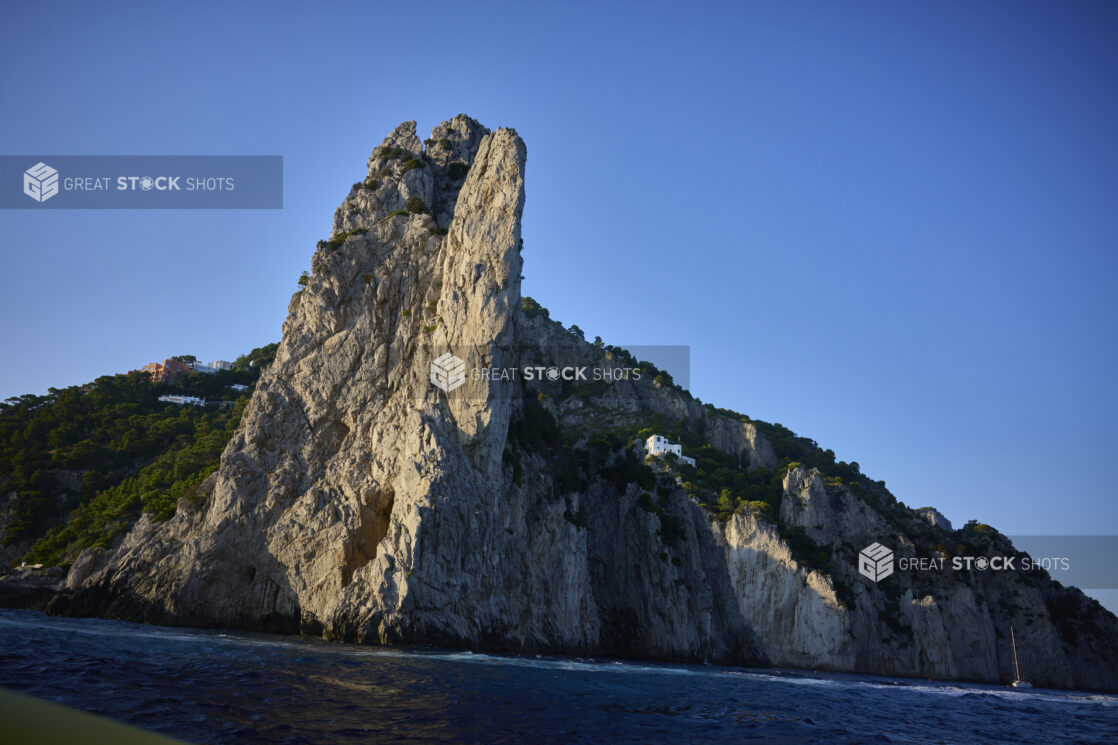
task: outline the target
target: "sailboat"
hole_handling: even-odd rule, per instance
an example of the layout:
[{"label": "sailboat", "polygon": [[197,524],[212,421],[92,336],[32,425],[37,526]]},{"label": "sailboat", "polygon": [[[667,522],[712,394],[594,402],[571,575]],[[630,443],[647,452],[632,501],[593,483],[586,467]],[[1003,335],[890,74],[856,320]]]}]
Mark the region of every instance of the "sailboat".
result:
[{"label": "sailboat", "polygon": [[1030,688],[1032,687],[1031,683],[1021,678],[1015,642],[1015,637],[1013,628],[1011,624],[1011,641],[1015,670],[1015,679],[1010,685],[1016,688]]}]

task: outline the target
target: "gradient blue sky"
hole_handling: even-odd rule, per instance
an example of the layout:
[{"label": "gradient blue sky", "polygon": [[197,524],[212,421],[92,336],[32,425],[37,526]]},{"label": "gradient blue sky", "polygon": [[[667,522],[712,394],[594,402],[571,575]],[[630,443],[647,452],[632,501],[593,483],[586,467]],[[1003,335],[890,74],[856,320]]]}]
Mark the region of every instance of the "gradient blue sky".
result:
[{"label": "gradient blue sky", "polygon": [[364,177],[368,153],[400,120],[417,119],[422,133],[459,112],[521,132],[529,150],[524,289],[564,321],[618,344],[686,344],[692,347],[691,390],[704,400],[789,426],[860,465],[910,505],[936,504],[958,525],[973,517],[1012,533],[1114,533],[1118,523],[1115,477],[1118,301],[1118,4],[1012,2],[570,3],[281,4],[217,3],[6,3],[0,11],[0,151],[7,154],[279,154],[285,157],[285,207],[281,212],[0,211],[5,283],[0,298],[0,397],[72,385],[181,352],[226,359],[279,338],[289,297],[350,184]]}]

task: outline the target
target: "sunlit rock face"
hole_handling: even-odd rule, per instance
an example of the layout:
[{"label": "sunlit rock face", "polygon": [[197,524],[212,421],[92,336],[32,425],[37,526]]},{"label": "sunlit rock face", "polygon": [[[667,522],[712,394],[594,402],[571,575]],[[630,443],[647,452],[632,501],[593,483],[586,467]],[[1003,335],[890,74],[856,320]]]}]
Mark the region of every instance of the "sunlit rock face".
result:
[{"label": "sunlit rock face", "polygon": [[[700,403],[679,387],[647,377],[569,394],[545,382],[510,385],[468,376],[452,396],[431,383],[431,363],[448,350],[475,350],[494,368],[520,366],[522,354],[544,355],[555,364],[617,364],[619,351],[585,341],[521,302],[525,145],[513,129],[491,130],[461,114],[420,139],[414,122],[404,122],[373,150],[365,177],[353,186],[334,215],[331,236],[313,251],[310,282],[292,297],[275,361],[263,374],[217,472],[164,524],[143,517],[113,550],[90,549],[77,560],[51,610],[168,623],[299,632],[369,643],[426,642],[486,649],[529,650],[816,668],[997,682],[1012,679],[1009,626],[1015,627],[1022,666],[1034,684],[1118,690],[1118,621],[1096,603],[1041,576],[899,572],[877,583],[858,575],[858,551],[876,541],[891,547],[898,559],[929,550],[955,554],[963,537],[937,512],[907,510],[877,483],[849,484],[783,458],[753,421]],[[620,464],[644,458],[637,439],[595,450],[595,434],[635,426],[654,414],[681,421],[743,469],[767,469],[779,497],[763,512],[746,505],[717,520],[672,463],[651,462],[650,485],[618,476]],[[559,434],[543,446],[528,447],[526,411],[540,410]],[[1014,552],[1004,537],[994,533],[983,551]]]},{"label": "sunlit rock face", "polygon": [[[182,505],[173,520],[158,526],[143,519],[115,552],[87,556],[75,565],[77,593],[70,607],[157,621],[311,632],[348,640],[379,642],[423,641],[509,649],[535,649],[763,664],[759,645],[733,600],[719,549],[698,506],[680,501],[694,540],[680,566],[656,558],[663,552],[655,515],[632,515],[639,490],[617,493],[592,484],[573,498],[585,522],[571,521],[567,500],[557,499],[545,457],[525,455],[517,484],[503,463],[509,426],[521,403],[520,389],[471,379],[451,398],[428,383],[433,350],[490,348],[492,366],[514,365],[520,326],[521,227],[526,148],[513,129],[491,131],[463,115],[437,126],[424,143],[410,121],[402,124],[373,151],[365,180],[355,185],[335,214],[331,240],[318,244],[308,285],[293,297],[275,362],[265,373],[201,503]],[[548,328],[526,324],[546,339]]]}]

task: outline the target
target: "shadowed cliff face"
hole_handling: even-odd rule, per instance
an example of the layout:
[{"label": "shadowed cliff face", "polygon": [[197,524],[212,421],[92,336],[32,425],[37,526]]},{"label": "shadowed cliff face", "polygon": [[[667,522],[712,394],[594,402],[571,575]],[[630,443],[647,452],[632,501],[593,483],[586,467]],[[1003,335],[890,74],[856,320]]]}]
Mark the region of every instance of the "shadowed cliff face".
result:
[{"label": "shadowed cliff face", "polygon": [[[799,466],[787,472],[781,508],[785,524],[798,526],[835,556],[827,575],[797,561],[773,524],[747,511],[737,513],[721,530],[733,585],[744,615],[750,619],[775,664],[984,682],[1009,682],[1015,677],[1008,629],[1014,626],[1022,670],[1033,684],[1054,687],[1118,690],[1118,622],[1112,614],[1074,588],[1064,588],[1041,573],[928,571],[897,573],[877,584],[858,575],[856,550],[880,539],[888,542],[898,558],[918,556],[910,536],[929,530],[942,544],[955,545],[965,531],[950,531],[936,525],[898,524],[872,508],[846,488],[827,486],[819,474]],[[975,547],[976,555],[1012,556],[1017,553],[1006,538],[995,533],[985,547]],[[851,597],[841,600],[836,588],[849,587]]]},{"label": "shadowed cliff face", "polygon": [[[525,146],[513,130],[490,131],[466,116],[440,124],[424,142],[406,121],[373,150],[366,174],[335,212],[331,239],[318,243],[308,286],[293,297],[275,362],[264,373],[238,430],[197,502],[182,502],[174,519],[157,526],[145,516],[114,551],[87,550],[74,565],[55,612],[102,614],[154,622],[291,631],[371,643],[425,642],[495,648],[794,666],[997,682],[1009,680],[1008,626],[1015,625],[1024,666],[1035,684],[1118,690],[1118,620],[1079,594],[1041,577],[892,578],[876,585],[857,575],[856,551],[874,541],[888,542],[901,555],[916,555],[915,541],[956,545],[961,533],[898,505],[882,486],[847,484],[781,458],[756,423],[701,404],[684,391],[647,377],[577,391],[549,381],[502,383],[471,376],[450,396],[430,383],[430,364],[444,351],[473,355],[490,368],[520,367],[528,357],[559,365],[616,366],[620,352],[587,343],[540,313],[523,310],[520,293]],[[698,503],[676,469],[658,463],[646,469],[632,444],[594,444],[599,433],[636,430],[653,414],[682,422],[745,470],[759,467],[779,474],[768,519],[743,507],[721,524]],[[802,545],[825,560],[805,561]]]}]

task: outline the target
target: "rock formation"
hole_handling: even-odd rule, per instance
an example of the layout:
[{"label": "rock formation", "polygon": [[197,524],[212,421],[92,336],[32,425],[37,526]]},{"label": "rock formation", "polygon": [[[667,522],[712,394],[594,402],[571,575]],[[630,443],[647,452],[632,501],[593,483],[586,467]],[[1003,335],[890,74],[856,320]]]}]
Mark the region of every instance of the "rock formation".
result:
[{"label": "rock formation", "polygon": [[525,459],[526,474],[517,485],[503,465],[508,429],[521,395],[511,386],[471,380],[449,397],[430,385],[427,371],[438,349],[483,349],[494,368],[512,363],[518,341],[525,146],[513,130],[490,131],[462,115],[435,128],[425,147],[407,121],[373,151],[366,180],[355,186],[335,215],[333,236],[316,249],[309,285],[293,297],[276,360],[264,375],[203,502],[184,506],[163,526],[143,518],[116,552],[83,556],[74,566],[72,612],[92,611],[153,621],[311,632],[348,640],[384,642],[427,641],[509,649],[531,649],[760,663],[765,657],[733,600],[728,573],[701,509],[694,505],[680,506],[690,535],[685,561],[662,561],[655,515],[630,515],[639,491],[634,487],[619,495],[592,484],[584,496],[587,530],[567,519],[568,504],[556,499],[542,460]]},{"label": "rock formation", "polygon": [[[292,299],[276,361],[265,371],[217,473],[164,524],[142,518],[117,548],[88,550],[74,564],[54,612],[105,615],[153,622],[288,631],[373,643],[428,642],[486,649],[529,650],[804,667],[994,681],[1008,679],[1008,623],[1016,627],[1023,664],[1035,683],[1118,690],[1118,621],[1095,603],[1040,576],[901,577],[874,584],[856,573],[857,550],[874,540],[887,541],[903,556],[932,541],[955,553],[960,539],[940,517],[929,522],[898,505],[880,488],[833,482],[814,469],[782,461],[758,424],[698,402],[684,391],[652,376],[578,388],[552,380],[504,382],[470,376],[452,392],[431,384],[430,364],[448,349],[495,369],[518,368],[537,358],[554,365],[623,363],[625,352],[584,342],[542,313],[522,308],[520,292],[525,145],[512,129],[489,130],[462,114],[419,140],[414,122],[403,123],[372,152],[365,180],[355,185],[335,214],[332,235],[314,251],[311,279]],[[668,462],[646,464],[635,443],[608,436],[653,414],[685,422],[743,470],[776,474],[782,496],[767,517],[747,505],[720,522]]]}]

